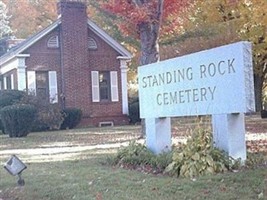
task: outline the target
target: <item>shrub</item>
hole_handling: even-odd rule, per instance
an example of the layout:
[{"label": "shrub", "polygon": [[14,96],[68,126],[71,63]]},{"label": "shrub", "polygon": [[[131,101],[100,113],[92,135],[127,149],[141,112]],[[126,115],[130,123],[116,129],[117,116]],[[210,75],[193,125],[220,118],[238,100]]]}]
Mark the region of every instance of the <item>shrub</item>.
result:
[{"label": "shrub", "polygon": [[82,111],[80,109],[74,108],[67,108],[63,110],[64,115],[64,119],[60,129],[67,129],[67,128],[71,129],[75,127],[80,123],[82,116]]},{"label": "shrub", "polygon": [[13,105],[15,103],[21,102],[20,101],[26,94],[25,92],[17,90],[1,90],[0,93],[0,109],[6,106]]},{"label": "shrub", "polygon": [[[6,106],[12,105],[20,101],[26,94],[25,92],[17,90],[0,90],[0,109]],[[0,131],[1,129],[2,133],[5,133],[4,128],[1,121],[1,117],[0,119]]]},{"label": "shrub", "polygon": [[261,113],[261,118],[267,118],[267,110],[262,110]]},{"label": "shrub", "polygon": [[202,175],[211,174],[227,171],[229,169],[233,167],[237,164],[234,160],[230,158],[223,152],[213,146],[212,139],[212,132],[202,129],[196,129],[192,136],[182,148],[176,151],[173,155],[173,160],[171,164],[167,167],[165,171],[171,174],[183,177],[194,177]]},{"label": "shrub", "polygon": [[0,130],[2,134],[5,134],[4,128],[2,123],[0,118]]},{"label": "shrub", "polygon": [[149,170],[159,172],[163,172],[166,167],[171,163],[172,159],[172,152],[156,155],[149,150],[145,145],[134,142],[130,142],[128,146],[120,148],[117,153],[114,157],[108,157],[108,158],[107,162],[113,165],[117,165],[125,167],[135,168],[142,168],[145,170]]},{"label": "shrub", "polygon": [[60,129],[60,127],[64,119],[64,116],[58,104],[52,104],[41,99],[37,96],[31,95],[27,95],[20,101],[21,103],[33,105],[37,110],[37,116],[35,120],[34,121],[33,131],[39,131],[56,130]]},{"label": "shrub", "polygon": [[120,164],[129,164],[133,165],[148,164],[152,156],[152,152],[151,152],[143,145],[138,143],[132,142],[129,145],[129,146],[119,149],[117,155],[117,163]]},{"label": "shrub", "polygon": [[44,128],[50,130],[59,130],[62,123],[64,119],[64,115],[62,114],[61,110],[58,105],[59,104],[47,104],[43,109],[37,107],[38,113],[36,123],[39,124],[39,128],[43,127]]},{"label": "shrub", "polygon": [[0,113],[5,132],[11,137],[23,137],[27,136],[30,131],[35,117],[36,111],[36,110],[32,105],[18,104],[17,105],[5,106],[5,107],[1,109]]},{"label": "shrub", "polygon": [[132,99],[129,104],[129,113],[130,123],[133,123],[134,124],[141,121],[140,117],[139,104],[139,99],[136,97]]}]

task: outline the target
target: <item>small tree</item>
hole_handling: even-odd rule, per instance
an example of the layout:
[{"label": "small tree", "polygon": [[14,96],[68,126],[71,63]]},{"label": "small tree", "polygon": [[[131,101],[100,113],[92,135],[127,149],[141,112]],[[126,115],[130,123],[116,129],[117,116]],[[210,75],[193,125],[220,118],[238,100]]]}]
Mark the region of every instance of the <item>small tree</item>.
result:
[{"label": "small tree", "polygon": [[[16,90],[1,90],[0,93],[0,110],[5,107],[11,105],[12,105],[21,101],[26,94],[25,92]],[[3,123],[1,121],[1,115],[0,117],[0,131],[1,129],[3,133],[5,133]]]}]

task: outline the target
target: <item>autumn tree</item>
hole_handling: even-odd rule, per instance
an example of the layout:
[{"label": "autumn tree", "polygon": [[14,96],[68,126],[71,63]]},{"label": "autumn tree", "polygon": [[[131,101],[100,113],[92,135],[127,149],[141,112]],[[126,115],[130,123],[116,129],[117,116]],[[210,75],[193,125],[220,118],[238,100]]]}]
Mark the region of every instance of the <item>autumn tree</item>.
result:
[{"label": "autumn tree", "polygon": [[160,28],[163,34],[165,30],[170,30],[172,26],[177,25],[177,21],[179,13],[183,11],[189,4],[189,0],[122,0],[108,0],[107,3],[103,3],[103,7],[112,13],[118,16],[119,20],[119,27],[125,35],[138,38],[140,42],[140,49],[141,53],[140,58],[140,64],[143,65],[159,61],[159,44]]},{"label": "autumn tree", "polygon": [[238,33],[239,33],[241,39],[249,41],[253,43],[253,53],[254,75],[254,79],[256,102],[256,110],[261,112],[262,108],[262,104],[263,94],[264,89],[267,89],[267,12],[266,14],[267,6],[267,1],[249,0],[251,1],[242,1],[239,5],[238,10],[240,14],[239,27]]},{"label": "autumn tree", "polygon": [[56,10],[56,4],[57,0],[25,0],[21,1],[17,0],[16,1],[12,0],[3,0],[3,1],[6,5],[12,17],[10,20],[10,26],[11,26],[15,36],[18,38],[25,38],[40,30],[44,28],[50,24],[55,20],[57,15]]},{"label": "autumn tree", "polygon": [[9,25],[9,21],[10,17],[7,12],[7,8],[5,4],[1,1],[0,2],[0,39],[11,34],[12,32],[11,27]]},{"label": "autumn tree", "polygon": [[[226,43],[230,43],[234,41],[238,38],[238,40],[246,40],[252,42],[253,46],[253,59],[254,79],[256,103],[256,111],[261,111],[262,107],[263,90],[267,87],[266,78],[267,80],[267,40],[266,34],[267,26],[267,16],[266,12],[267,8],[267,1],[249,0],[219,0],[209,1],[197,0],[195,6],[195,8],[191,15],[191,24],[195,28],[201,28],[199,27],[210,29],[217,30],[218,34],[229,34],[236,35],[235,39],[230,38]],[[210,35],[210,39],[215,36]]]},{"label": "autumn tree", "polygon": [[[159,50],[160,28],[164,34],[164,30],[170,30],[179,22],[177,17],[179,13],[189,5],[190,0],[123,0],[107,0],[107,2],[102,5],[105,9],[114,14],[119,18],[119,27],[125,35],[129,35],[136,38],[140,41],[140,65],[144,65],[156,62],[160,60],[159,54]],[[145,133],[144,120],[142,120],[142,131],[141,136],[143,137]]]}]

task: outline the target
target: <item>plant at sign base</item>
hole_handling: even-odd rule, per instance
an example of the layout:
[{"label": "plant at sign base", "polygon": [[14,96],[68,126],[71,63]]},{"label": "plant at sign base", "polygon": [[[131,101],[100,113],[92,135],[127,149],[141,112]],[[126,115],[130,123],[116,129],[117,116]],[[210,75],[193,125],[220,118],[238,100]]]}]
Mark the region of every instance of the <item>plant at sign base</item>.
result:
[{"label": "plant at sign base", "polygon": [[145,145],[137,143],[133,140],[128,146],[120,148],[117,153],[116,155],[107,158],[107,163],[112,165],[116,165],[127,168],[134,169],[142,169],[143,171],[155,173],[162,173],[164,170],[170,163],[172,159],[172,152],[160,154],[158,155],[153,154]]},{"label": "plant at sign base", "polygon": [[193,133],[192,137],[183,145],[178,147],[174,147],[172,151],[157,155],[150,151],[145,145],[134,142],[130,142],[129,145],[118,150],[117,154],[107,158],[107,164],[116,165],[130,169],[136,169],[151,173],[165,173],[165,174],[191,178],[203,175],[219,173],[240,168],[240,160],[235,160],[227,155],[226,153],[212,146],[212,132],[203,129],[197,128]]},{"label": "plant at sign base", "polygon": [[223,152],[213,146],[212,139],[212,133],[209,131],[200,128],[195,130],[194,130],[192,138],[188,139],[187,143],[183,146],[175,151],[173,155],[173,160],[171,164],[166,168],[165,172],[170,174],[179,176],[184,177],[196,177],[202,175],[224,172],[230,169],[235,169],[233,168],[239,167],[239,160],[234,160]]}]

